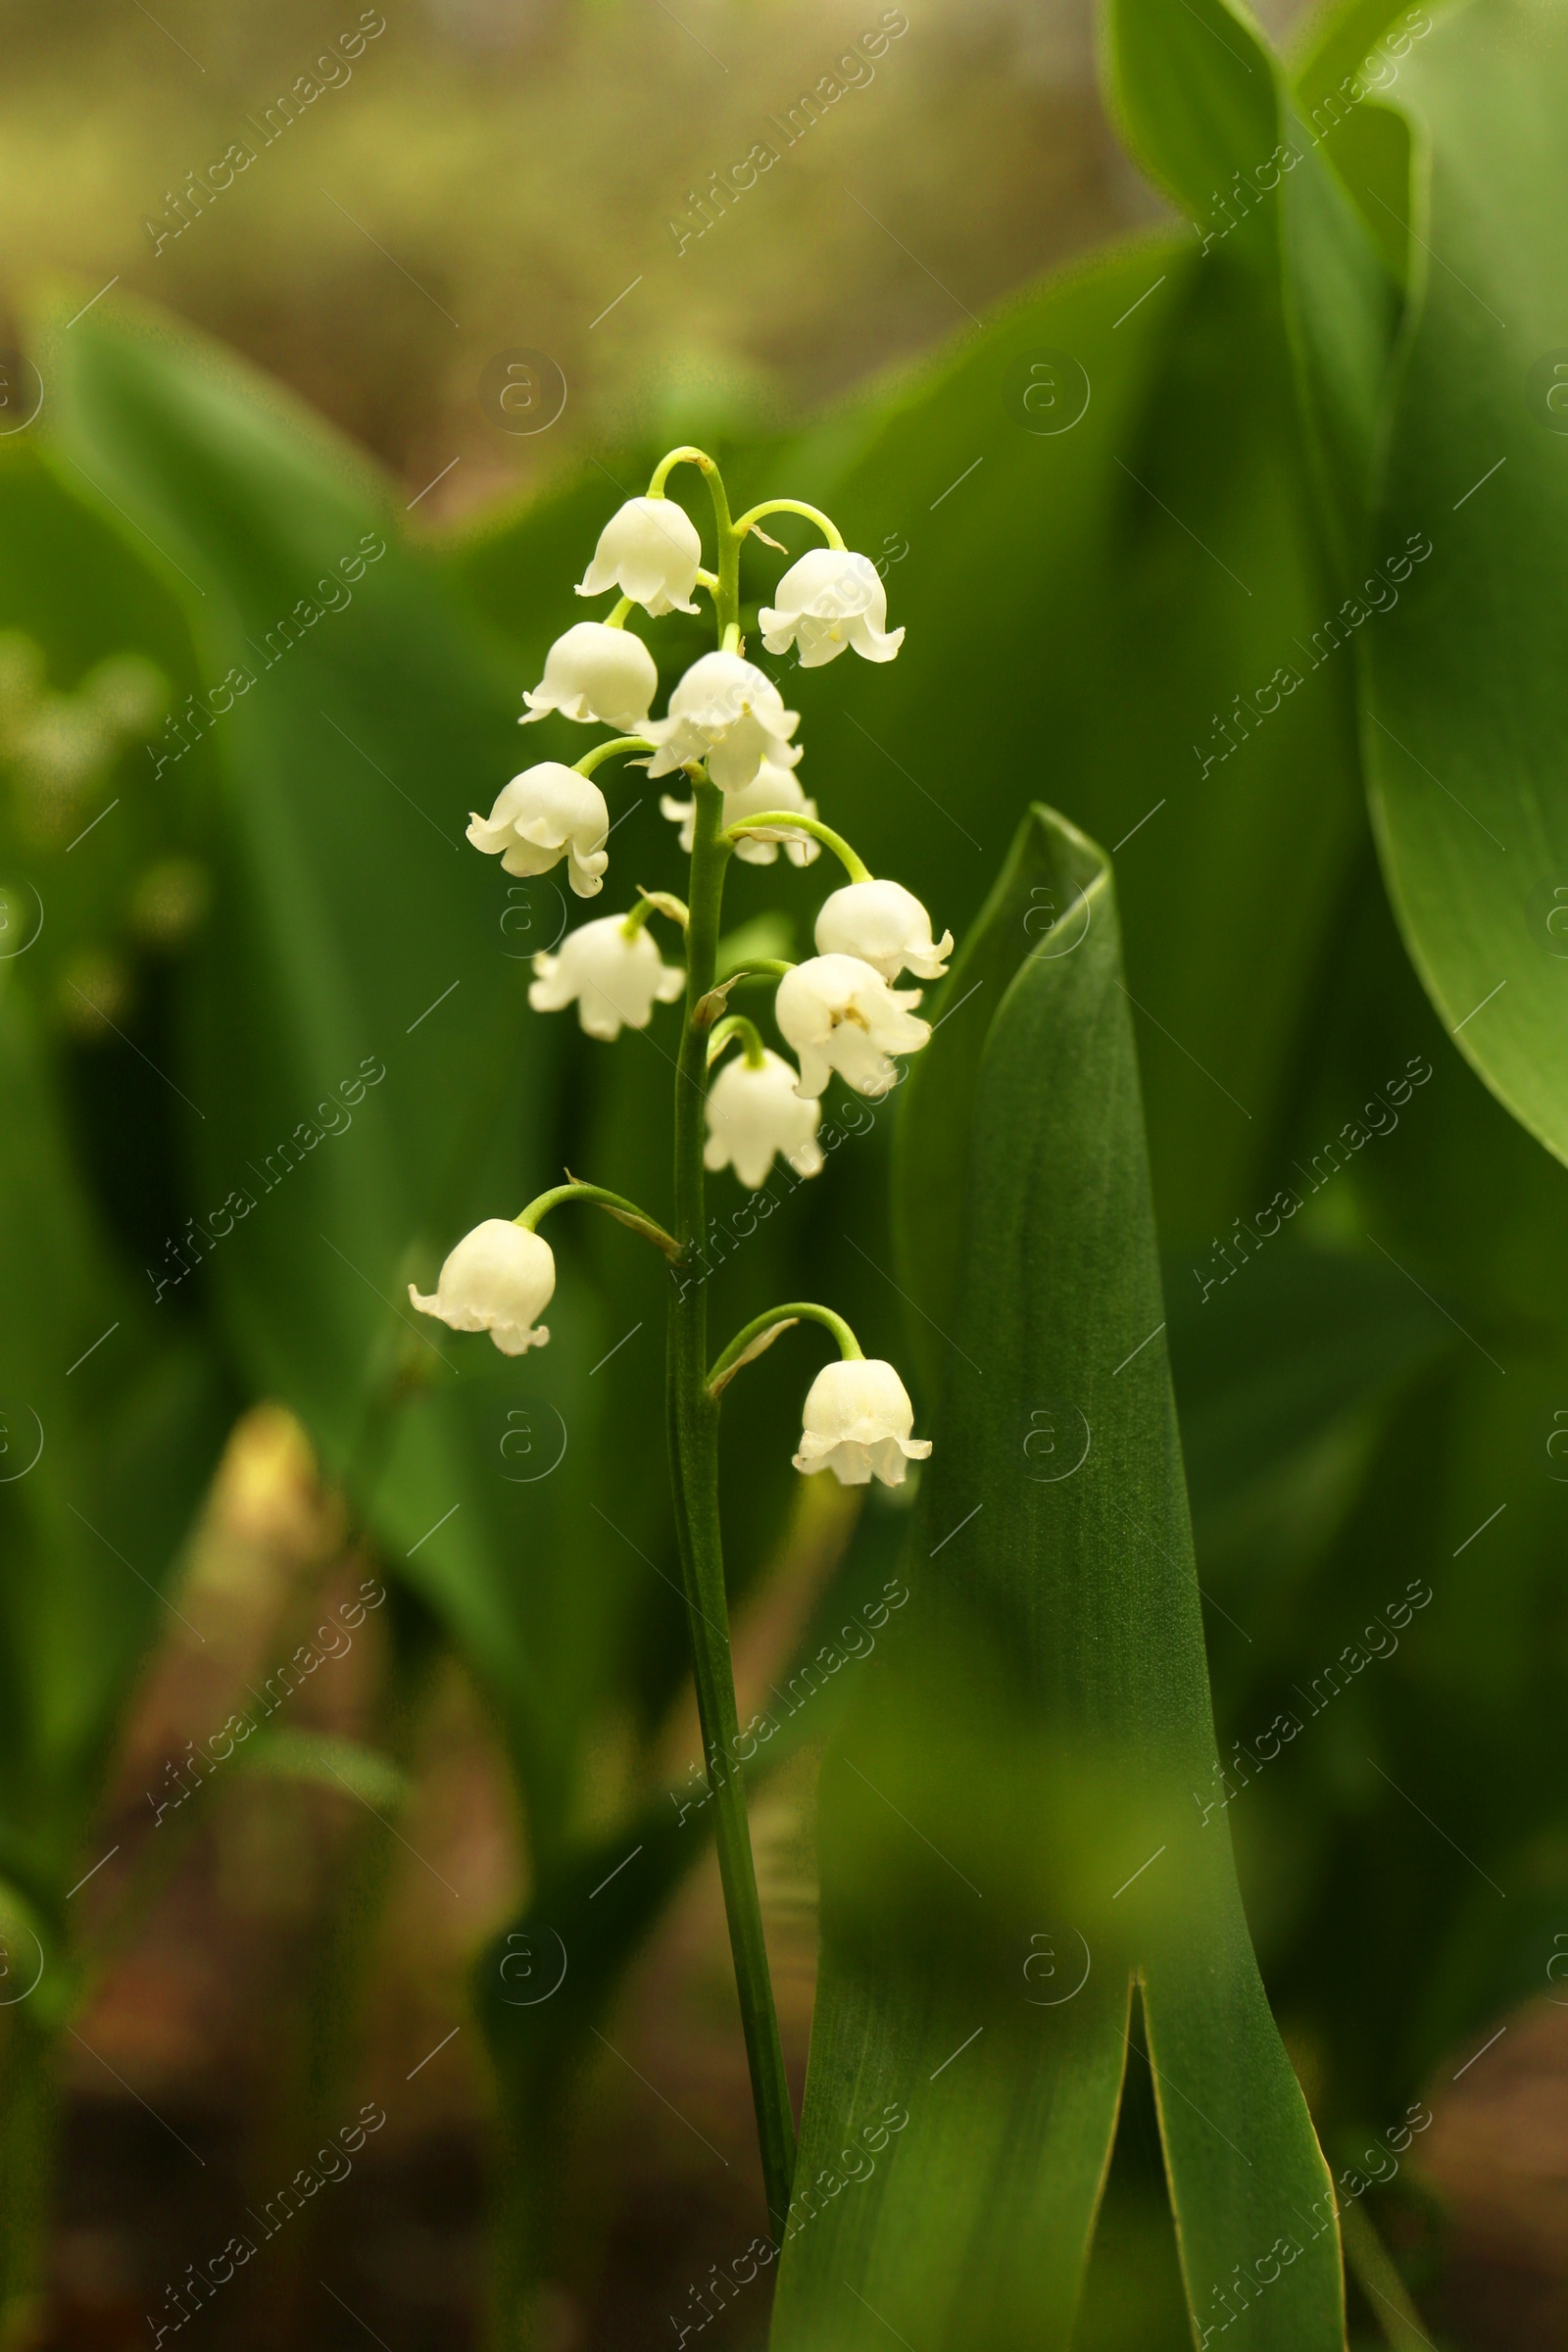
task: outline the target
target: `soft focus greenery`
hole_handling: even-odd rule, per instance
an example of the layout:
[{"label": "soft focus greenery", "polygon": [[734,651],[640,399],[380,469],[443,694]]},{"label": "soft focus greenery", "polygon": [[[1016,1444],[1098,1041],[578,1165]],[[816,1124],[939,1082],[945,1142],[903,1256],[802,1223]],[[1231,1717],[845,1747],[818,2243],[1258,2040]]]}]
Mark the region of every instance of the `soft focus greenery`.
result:
[{"label": "soft focus greenery", "polygon": [[[906,1368],[937,1446],[914,1508],[867,1500],[824,1608],[900,1575],[910,1595],[848,1711],[824,1697],[820,2030],[805,2114],[807,2165],[830,2170],[872,2104],[909,2117],[780,2264],[779,2343],[1065,2344],[1102,2193],[1100,2256],[1089,2255],[1084,2346],[1175,2345],[1193,2315],[1244,2348],[1341,2340],[1333,2235],[1298,2083],[1348,2208],[1353,2327],[1408,2327],[1385,2239],[1398,2240],[1411,2183],[1365,2192],[1362,2149],[1386,2143],[1440,2061],[1545,1984],[1568,1916],[1568,1805],[1557,1742],[1568,1409],[1568,1066],[1561,1037],[1563,466],[1552,389],[1568,47],[1545,0],[1477,0],[1436,14],[1348,0],[1285,61],[1228,0],[1115,0],[1103,26],[1107,90],[1132,153],[1184,216],[999,306],[918,368],[859,387],[802,424],[791,400],[837,384],[831,323],[857,287],[834,266],[830,169],[789,180],[794,227],[756,231],[778,273],[777,349],[746,348],[748,222],[781,191],[765,181],[707,239],[710,291],[675,299],[704,248],[650,264],[644,312],[588,326],[663,233],[650,147],[689,181],[692,110],[679,95],[634,139],[641,44],[680,38],[614,9],[530,20],[538,47],[438,51],[488,123],[449,161],[453,205],[495,226],[473,277],[430,292],[465,319],[449,374],[427,299],[355,253],[357,292],[307,188],[262,173],[221,200],[235,232],[288,248],[304,293],[278,332],[331,374],[361,325],[390,366],[325,405],[411,475],[373,462],[227,347],[175,324],[127,220],[124,285],[52,301],[26,326],[46,390],[37,422],[0,442],[0,1897],[7,1954],[40,1956],[39,1991],[4,2014],[0,2284],[24,2341],[58,2114],[54,2048],[94,1955],[72,1936],[69,1891],[139,1673],[177,1602],[183,1546],[234,1413],[257,1397],[297,1414],[351,1514],[400,1583],[407,1661],[439,1641],[462,1660],[491,1711],[514,1780],[531,1867],[523,1914],[474,1961],[473,1998],[495,2071],[494,2329],[524,2342],[535,2291],[561,2260],[560,2181],[578,2091],[631,1959],[704,1848],[655,1762],[688,1688],[656,1349],[665,1277],[653,1255],[603,1220],[551,1234],[562,1264],[545,1355],[514,1363],[405,1309],[479,1217],[513,1213],[564,1164],[662,1212],[667,1197],[670,1030],[628,1036],[612,1054],[525,1004],[527,960],[565,912],[555,879],[514,887],[462,844],[518,763],[517,696],[580,613],[569,588],[620,491],[640,487],[667,435],[711,428],[743,501],[784,484],[827,509],[885,570],[900,662],[772,668],[802,722],[802,783],[877,871],[896,872],[952,927],[951,1024],[885,1105],[832,1100],[828,1167],[763,1203],[715,1190],[711,1323],[720,1337],[773,1298],[825,1297]],[[444,386],[511,341],[594,357],[580,467],[439,533],[408,497],[480,424]],[[732,1604],[756,1592],[794,1501],[790,1450],[804,1383],[788,1349],[764,1355],[726,1400],[724,1509]],[[355,209],[454,118],[433,98],[429,55],[396,27],[290,136],[331,149]],[[517,87],[630,174],[593,199],[534,157],[508,176]],[[222,121],[227,89],[267,83],[237,22],[207,24],[213,87],[168,102],[192,142]],[[216,206],[184,239],[173,299],[251,352],[268,348],[224,313]],[[634,770],[612,846],[622,878],[675,878],[669,829]],[[822,880],[738,869],[726,918],[785,900],[803,953]],[[1035,1936],[1092,1949],[1091,1990],[1028,2006]],[[975,130],[1000,184],[1041,132],[1026,92]],[[746,60],[746,104],[785,54],[776,20],[723,21]],[[522,330],[508,275],[535,238],[556,306]],[[857,1764],[931,1836],[956,1876],[898,1841]],[[975,307],[1044,255],[1020,239],[957,291]],[[942,278],[950,180],[929,164],[932,236],[912,239]],[[700,649],[697,624],[654,639],[665,691]],[[553,1939],[571,1957],[559,1994],[514,1997]],[[732,398],[736,355],[775,371],[767,401]],[[931,333],[890,293],[881,349]],[[778,575],[772,553],[749,551],[746,616]],[[1289,2288],[1254,2266],[1298,2232]],[[786,93],[816,24],[791,17]],[[885,123],[913,174],[919,116]],[[1056,1463],[1081,1414],[1092,1444],[1078,1469]],[[1118,1886],[1155,1844],[1167,1850],[1124,1905]],[[582,747],[552,717],[532,757]],[[983,1935],[957,1877],[989,1879]],[[288,50],[284,16],[266,34],[266,68]]]}]

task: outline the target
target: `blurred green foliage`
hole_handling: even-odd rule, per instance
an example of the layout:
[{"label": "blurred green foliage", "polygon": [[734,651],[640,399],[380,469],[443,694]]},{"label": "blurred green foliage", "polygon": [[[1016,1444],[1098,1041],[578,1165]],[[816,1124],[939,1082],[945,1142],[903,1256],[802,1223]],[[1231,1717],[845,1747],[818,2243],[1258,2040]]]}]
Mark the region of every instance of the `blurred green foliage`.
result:
[{"label": "blurred green foliage", "polygon": [[[782,1296],[831,1298],[868,1347],[914,1365],[943,1451],[926,1499],[1004,1482],[1009,1416],[1063,1401],[1064,1365],[1106,1379],[1142,1310],[1159,1324],[1150,1250],[1164,1250],[1163,1323],[1128,1407],[1128,1489],[1157,1455],[1160,1522],[1181,1554],[1181,1478],[1161,1450],[1169,1348],[1219,1744],[1202,1756],[1197,1629],[1142,1659],[1183,1717],[1187,1836],[1214,1865],[1232,1982],[1289,2156],[1294,2094],[1267,2053],[1226,1839],[1275,2011],[1330,2153],[1399,2113],[1437,2062],[1540,1989],[1568,1892],[1568,1803],[1556,1749],[1567,1619],[1563,1115],[1554,895],[1560,612],[1550,377],[1524,374],[1501,312],[1556,366],[1549,258],[1514,233],[1554,170],[1567,60],[1536,0],[1478,0],[1399,37],[1396,12],[1356,4],[1309,37],[1296,76],[1223,0],[1127,0],[1109,27],[1121,116],[1193,227],[1149,234],[1004,306],[919,370],[861,391],[799,430],[743,428],[732,406],[718,452],[743,497],[787,487],[824,506],[881,564],[906,657],[890,672],[772,664],[803,726],[802,783],[877,870],[897,871],[962,939],[972,933],[1023,810],[1045,799],[1106,846],[1125,962],[1103,969],[1102,1023],[1077,1056],[997,1023],[1019,940],[996,952],[985,995],[953,1004],[952,1106],[919,1137],[919,1081],[889,1227],[890,1138],[898,1103],[847,1121],[817,1183],[761,1209],[718,1192],[712,1317],[720,1330]],[[490,1702],[527,1817],[532,1885],[518,1924],[477,1959],[475,1998],[505,2091],[499,2200],[508,2298],[550,2265],[556,2151],[590,2028],[699,1847],[652,1761],[684,1686],[683,1638],[657,1401],[662,1273],[602,1222],[568,1232],[548,1355],[518,1364],[418,1328],[405,1310],[469,1222],[508,1212],[564,1165],[663,1208],[672,1038],[657,1024],[611,1054],[526,1014],[526,960],[566,915],[550,880],[504,883],[460,848],[469,808],[486,808],[513,765],[516,697],[577,608],[569,594],[615,496],[641,486],[658,403],[635,409],[593,464],[430,546],[411,544],[404,501],[334,433],[215,346],[116,294],[59,310],[35,346],[50,388],[0,463],[0,1865],[9,1936],[37,1938],[45,2000],[11,2022],[7,2161],[41,2178],[49,2116],[27,2054],[74,1997],[66,1891],[92,1860],[92,1817],[128,1693],[178,1593],[179,1551],[242,1401],[273,1396],[298,1413],[361,1522]],[[738,1602],[778,1551],[800,1363],[776,1350],[738,1384],[725,1412],[725,1528]],[[1053,1602],[1032,1522],[970,1659],[1022,1608],[1060,1628],[1103,1556],[1131,1586],[1139,1553],[1107,1514]],[[1048,1164],[1015,1268],[965,1260],[965,1203],[1000,1219],[1009,1150],[1034,1134]],[[617,871],[652,886],[673,879],[672,835],[634,771],[615,788]],[[1150,1190],[1074,1287],[1093,1185],[1148,1131]],[[869,1891],[939,1943],[944,1911],[869,1874],[839,1812],[838,1930]],[[1015,2184],[1082,2249],[1102,2178],[1095,2158]],[[1010,919],[1033,947],[1075,922],[1084,876],[1045,858]],[[821,884],[781,862],[733,884],[736,925],[782,902],[803,942]],[[808,2132],[833,2141],[862,2042],[841,2017],[813,2076]],[[1154,2291],[1120,2317],[1103,2270],[1090,2278],[1096,2341],[1167,2341]],[[1165,2227],[1119,2156],[1104,2242],[1151,2249]],[[1022,1319],[998,1396],[957,1403],[965,1345]],[[1236,2047],[1209,2029],[1152,2062],[1241,2095]],[[518,1953],[563,1938],[574,1973],[558,2006],[514,2001]],[[1008,1792],[1046,1817],[1060,1764],[1019,1733]],[[908,1522],[868,1508],[842,1574],[886,1569]],[[873,1710],[937,1669],[918,1641],[867,1676]],[[1006,2069],[947,2089],[975,2131],[998,2130]],[[869,2281],[892,2173],[842,2223]],[[1327,2340],[1264,2294],[1239,2340]],[[624,1806],[607,1822],[594,1759],[612,1738],[630,1746]],[[1094,2076],[1078,2157],[1110,2128],[1121,2056]],[[1248,2223],[1247,2196],[1214,2168],[1194,2210]],[[923,2241],[947,2188],[917,2180],[897,2227]],[[672,622],[654,641],[665,689],[699,647]],[[1428,219],[1465,283],[1429,270],[1405,219]],[[1193,2175],[1168,2100],[1160,2119],[1180,2211]],[[30,2291],[20,2224],[0,2243],[6,2294]],[[1078,1823],[1091,1843],[1129,1800],[1119,1785]],[[983,1807],[952,1834],[983,1842],[1017,1824]],[[1015,1131],[984,1104],[1009,1053]],[[887,1953],[858,1964],[873,2008],[897,1975]],[[748,559],[748,616],[777,564]]]}]

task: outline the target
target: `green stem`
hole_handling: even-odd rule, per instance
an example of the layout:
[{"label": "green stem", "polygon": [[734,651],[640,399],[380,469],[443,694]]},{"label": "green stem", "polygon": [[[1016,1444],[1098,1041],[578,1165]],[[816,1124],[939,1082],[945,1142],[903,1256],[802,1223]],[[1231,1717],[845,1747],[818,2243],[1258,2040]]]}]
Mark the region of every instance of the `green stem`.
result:
[{"label": "green stem", "polygon": [[710,477],[716,470],[715,462],[703,451],[693,445],[680,445],[665,455],[657,466],[650,479],[647,496],[660,497],[665,495],[665,485],[669,474],[678,464],[687,463],[695,465]]},{"label": "green stem", "polygon": [[718,1022],[710,1032],[706,1064],[710,1071],[727,1046],[738,1037],[744,1042],[747,1064],[754,1069],[763,1066],[765,1049],[761,1036],[755,1023],[743,1014],[730,1014]]},{"label": "green stem", "polygon": [[819,841],[835,855],[846,869],[852,883],[861,883],[874,879],[869,869],[844,838],[819,820],[797,811],[772,811],[750,816],[728,828],[723,838],[730,843],[785,825],[797,832],[807,834]]},{"label": "green stem", "polygon": [[734,528],[738,538],[744,538],[759,521],[771,514],[785,513],[802,516],[814,522],[823,532],[829,549],[845,551],[845,542],[837,527],[825,514],[808,503],[791,499],[776,499],[764,502],[750,510],[735,522]]},{"label": "green stem", "polygon": [[782,1331],[802,1321],[812,1321],[827,1329],[837,1341],[842,1360],[863,1360],[863,1352],[848,1321],[834,1310],[812,1302],[796,1301],[780,1305],[753,1319],[736,1334],[713,1364],[707,1381],[710,1393],[716,1396],[745,1362],[751,1360]]},{"label": "green stem", "polygon": [[[697,782],[689,902],[688,989],[676,1082],[674,1193],[680,1249],[669,1313],[666,1389],[671,1474],[699,1713],[714,1805],[714,1830],[752,2084],[770,2228],[779,2240],[786,2223],[795,2159],[795,2129],[770,1981],[742,1776],[731,1762],[738,1727],[728,1628],[718,1502],[718,1406],[707,1383],[707,1289],[700,1277],[705,1225],[704,1122],[709,1036],[698,1010],[714,983],[723,876],[731,852],[722,837],[722,794],[710,781]],[[720,518],[721,577],[728,583],[718,615],[721,633],[735,614],[736,549],[719,486],[713,502]]]},{"label": "green stem", "polygon": [[601,763],[613,756],[635,752],[650,752],[656,748],[647,738],[628,736],[608,741],[594,747],[573,764],[577,772],[591,777]]},{"label": "green stem", "polygon": [[615,1219],[651,1241],[674,1261],[680,1254],[680,1244],[635,1203],[616,1194],[592,1184],[572,1180],[540,1194],[512,1221],[524,1231],[536,1232],[543,1217],[556,1205],[572,1199],[601,1206]]},{"label": "green stem", "polygon": [[706,1030],[715,1023],[724,1011],[730,991],[737,986],[761,981],[778,981],[796,967],[791,961],[778,959],[755,958],[742,961],[720,982],[705,993],[697,1004],[691,1016],[699,1028]]}]

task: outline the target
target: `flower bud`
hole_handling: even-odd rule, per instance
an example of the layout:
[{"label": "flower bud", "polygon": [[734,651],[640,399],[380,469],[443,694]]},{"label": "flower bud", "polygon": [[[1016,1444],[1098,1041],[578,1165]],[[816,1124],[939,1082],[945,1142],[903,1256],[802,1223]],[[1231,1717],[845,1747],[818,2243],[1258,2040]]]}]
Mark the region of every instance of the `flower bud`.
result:
[{"label": "flower bud", "polygon": [[489,1331],[496,1348],[512,1357],[548,1343],[549,1329],[533,1321],[552,1298],[556,1279],[554,1255],[542,1237],[506,1220],[491,1217],[469,1232],[445,1258],[434,1296],[421,1296],[411,1283],[409,1295],[414,1307],[462,1332]]},{"label": "flower bud", "polygon": [[921,903],[899,883],[889,880],[870,880],[842,887],[826,900],[817,915],[814,932],[816,946],[822,955],[843,954],[859,957],[891,982],[905,967],[924,980],[943,978],[954,944],[951,932],[945,932],[941,943],[934,943],[930,917]]},{"label": "flower bud", "polygon": [[603,594],[613,586],[658,618],[675,610],[694,614],[699,608],[691,601],[702,555],[700,535],[684,510],[667,497],[636,497],[626,502],[605,526],[577,595],[587,597]]},{"label": "flower bud", "polygon": [[628,732],[644,732],[650,705],[658,686],[658,671],[647,646],[631,631],[589,620],[575,624],[550,647],[540,687],[524,694],[529,715],[520,723],[533,723],[555,710],[573,720],[602,722]]},{"label": "flower bud", "polygon": [[524,878],[545,873],[566,857],[571,890],[584,899],[599,894],[609,859],[604,846],[610,827],[608,808],[600,788],[592,780],[561,762],[545,761],[526,769],[504,786],[487,819],[472,811],[466,838],[482,853],[501,856],[504,871]]},{"label": "flower bud", "polygon": [[760,609],[759,621],[766,650],[778,656],[797,644],[802,667],[822,666],[851,645],[863,658],[880,663],[896,658],[903,641],[905,629],[886,634],[886,591],[873,564],[865,556],[839,549],[822,548],[809,551],[785,573],[776,591],[777,605]]},{"label": "flower bud", "polygon": [[710,1088],[706,1108],[709,1132],[704,1163],[712,1172],[730,1165],[745,1188],[755,1191],[767,1179],[775,1154],[782,1154],[801,1177],[818,1174],[824,1158],[816,1138],[821,1108],[815,1100],[802,1098],[796,1091],[797,1072],[786,1059],[764,1048],[760,1066],[754,1066],[742,1055],[722,1065]]},{"label": "flower bud", "polygon": [[910,1440],[914,1410],[896,1369],[884,1359],[855,1359],[828,1363],[815,1378],[805,1401],[801,1449],[793,1456],[794,1466],[806,1476],[829,1468],[843,1485],[866,1485],[873,1475],[891,1487],[905,1483],[907,1460],[928,1458],[932,1442]]},{"label": "flower bud", "polygon": [[535,1010],[555,1011],[577,1002],[580,1025],[587,1035],[612,1043],[624,1025],[640,1029],[648,1027],[654,1003],[673,1002],[686,988],[684,971],[664,964],[655,941],[642,923],[628,936],[625,917],[611,915],[583,925],[565,937],[559,954],[536,954],[529,1002]]}]

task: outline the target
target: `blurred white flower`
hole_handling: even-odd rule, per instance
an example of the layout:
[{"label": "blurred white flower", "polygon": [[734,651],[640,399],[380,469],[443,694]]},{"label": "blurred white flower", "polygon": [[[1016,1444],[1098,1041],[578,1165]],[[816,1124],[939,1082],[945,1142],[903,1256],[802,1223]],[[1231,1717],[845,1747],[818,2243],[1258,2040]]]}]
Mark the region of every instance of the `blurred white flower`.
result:
[{"label": "blurred white flower", "polygon": [[647,927],[641,924],[628,936],[625,917],[612,915],[584,924],[566,936],[559,954],[536,954],[528,1000],[535,1010],[554,1012],[577,1002],[581,1028],[590,1036],[612,1043],[623,1025],[643,1029],[650,1023],[654,1002],[672,1003],[685,989],[685,972],[664,964]]},{"label": "blurred white flower", "polygon": [[883,1359],[856,1359],[829,1363],[814,1379],[804,1405],[802,1446],[793,1458],[795,1467],[807,1476],[830,1468],[842,1485],[867,1484],[873,1475],[891,1487],[905,1483],[907,1459],[925,1459],[932,1451],[931,1441],[911,1441],[912,1404],[895,1368]]},{"label": "blurred white flower", "polygon": [[885,586],[868,557],[839,549],[821,548],[808,552],[785,573],[776,590],[777,604],[760,609],[759,621],[766,650],[778,656],[797,644],[802,667],[822,666],[851,645],[862,658],[879,662],[894,660],[904,640],[904,628],[885,634],[887,613]]},{"label": "blurred white flower", "polygon": [[413,1306],[462,1332],[489,1331],[497,1349],[512,1357],[548,1343],[549,1329],[534,1322],[553,1295],[556,1278],[554,1254],[541,1237],[505,1220],[491,1217],[472,1230],[452,1250],[442,1266],[435,1295],[423,1296],[411,1284],[409,1293]]},{"label": "blurred white flower", "polygon": [[735,653],[716,652],[704,655],[688,669],[671,694],[665,719],[638,723],[641,732],[659,747],[648,767],[651,777],[671,772],[690,760],[707,759],[711,779],[727,793],[738,792],[755,781],[763,763],[792,768],[802,756],[788,741],[799,722],[799,713],[787,710],[775,686],[760,669]]},{"label": "blurred white flower", "polygon": [[609,859],[604,846],[610,828],[607,803],[597,784],[562,762],[544,761],[524,770],[504,786],[487,819],[472,811],[466,838],[482,853],[501,856],[505,871],[524,877],[545,873],[566,856],[570,887],[580,898],[599,894]]},{"label": "blurred white flower", "polygon": [[613,587],[657,617],[675,610],[694,614],[699,609],[691,599],[701,562],[701,540],[697,529],[682,508],[666,497],[635,497],[624,503],[601,532],[593,560],[576,593],[585,597],[600,595]]},{"label": "blurred white flower", "polygon": [[891,982],[904,967],[924,980],[943,978],[954,944],[951,932],[945,932],[940,943],[934,943],[930,917],[918,899],[895,881],[873,879],[841,887],[824,902],[815,921],[814,939],[820,954],[857,956]]},{"label": "blurred white flower", "polygon": [[576,623],[550,647],[540,687],[524,694],[529,715],[520,723],[533,723],[555,710],[573,720],[602,722],[629,732],[645,732],[649,708],[658,686],[658,670],[646,645],[633,632],[594,620]]},{"label": "blurred white flower", "polygon": [[800,1094],[819,1098],[835,1068],[858,1093],[874,1098],[886,1094],[900,1075],[890,1054],[917,1052],[930,1039],[930,1026],[907,1009],[920,1003],[920,990],[894,991],[880,972],[858,956],[834,953],[797,964],[780,982],[775,1001],[775,1017],[780,1033],[800,1057]]},{"label": "blurred white flower", "polygon": [[[725,796],[722,818],[727,827],[756,814],[791,809],[812,818],[818,813],[815,802],[806,797],[794,772],[765,761],[752,783]],[[804,868],[818,857],[821,845],[807,834],[792,834],[781,826],[762,835],[747,837],[736,845],[735,855],[743,861],[769,865],[777,860],[779,843],[785,844],[791,862]],[[661,798],[662,814],[682,826],[678,844],[683,854],[691,855],[695,832],[695,800],[682,802],[669,794]]]},{"label": "blurred white flower", "polygon": [[765,1181],[776,1153],[781,1153],[800,1176],[808,1177],[820,1172],[824,1157],[815,1138],[821,1111],[816,1100],[803,1099],[795,1092],[796,1070],[785,1058],[764,1048],[761,1066],[753,1066],[742,1054],[722,1065],[710,1090],[706,1107],[709,1132],[704,1164],[713,1172],[730,1164],[740,1182],[753,1192]]}]

